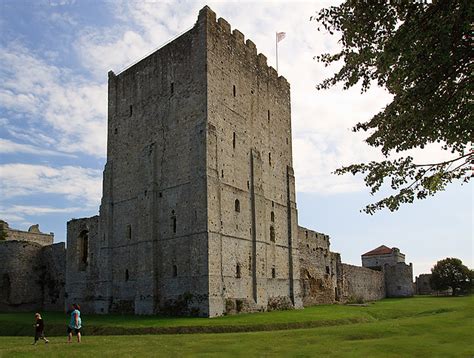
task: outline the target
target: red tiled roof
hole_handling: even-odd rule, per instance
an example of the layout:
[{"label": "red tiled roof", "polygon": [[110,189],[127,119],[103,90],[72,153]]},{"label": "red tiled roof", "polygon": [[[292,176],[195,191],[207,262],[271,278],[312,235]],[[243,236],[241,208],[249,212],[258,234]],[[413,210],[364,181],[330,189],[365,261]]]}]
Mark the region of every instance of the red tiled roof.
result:
[{"label": "red tiled roof", "polygon": [[384,245],[382,245],[377,248],[370,251],[362,255],[363,256],[369,256],[378,255],[391,254],[393,250],[390,248]]}]

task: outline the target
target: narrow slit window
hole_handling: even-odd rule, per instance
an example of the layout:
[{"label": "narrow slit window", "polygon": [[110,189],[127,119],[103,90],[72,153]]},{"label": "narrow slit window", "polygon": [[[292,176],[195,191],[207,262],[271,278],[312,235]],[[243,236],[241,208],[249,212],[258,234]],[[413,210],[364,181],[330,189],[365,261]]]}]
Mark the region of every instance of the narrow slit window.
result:
[{"label": "narrow slit window", "polygon": [[273,226],[270,226],[270,240],[271,242],[275,242],[275,230]]},{"label": "narrow slit window", "polygon": [[129,279],[129,272],[127,268],[125,271],[125,281],[128,281]]},{"label": "narrow slit window", "polygon": [[269,151],[268,157],[269,165],[271,166],[272,165],[271,154]]},{"label": "narrow slit window", "polygon": [[276,278],[276,270],[274,266],[272,269],[272,278]]},{"label": "narrow slit window", "polygon": [[132,237],[132,228],[130,224],[128,225],[127,226],[127,239],[131,239]]},{"label": "narrow slit window", "polygon": [[234,131],[233,136],[233,147],[235,150],[236,146],[236,134]]},{"label": "narrow slit window", "polygon": [[237,86],[233,85],[233,97],[236,97],[236,87]]},{"label": "narrow slit window", "polygon": [[326,266],[326,274],[330,274],[330,267],[328,266]]},{"label": "narrow slit window", "polygon": [[270,122],[270,110],[268,110],[267,113],[267,118],[269,124]]},{"label": "narrow slit window", "polygon": [[275,220],[275,215],[273,211],[271,213],[271,222],[274,222]]},{"label": "narrow slit window", "polygon": [[240,264],[237,264],[236,267],[236,278],[241,278],[241,268]]},{"label": "narrow slit window", "polygon": [[172,227],[173,233],[176,233],[177,231],[177,221],[176,216],[174,216],[170,219],[172,219]]},{"label": "narrow slit window", "polygon": [[178,274],[178,270],[177,265],[173,265],[173,277],[177,277]]},{"label": "narrow slit window", "polygon": [[133,107],[131,104],[129,107],[129,116],[132,116],[133,112]]},{"label": "narrow slit window", "polygon": [[174,93],[174,82],[171,82],[170,87],[170,92],[172,96]]}]

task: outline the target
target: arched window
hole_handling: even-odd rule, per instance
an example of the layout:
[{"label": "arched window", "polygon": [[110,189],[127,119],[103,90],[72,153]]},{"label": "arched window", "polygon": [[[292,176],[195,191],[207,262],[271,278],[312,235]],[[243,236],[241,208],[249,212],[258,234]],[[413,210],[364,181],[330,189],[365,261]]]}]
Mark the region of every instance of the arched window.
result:
[{"label": "arched window", "polygon": [[239,263],[237,263],[236,268],[236,278],[241,278],[241,267]]},{"label": "arched window", "polygon": [[235,201],[235,210],[236,212],[240,212],[240,202],[237,198]]},{"label": "arched window", "polygon": [[270,226],[270,241],[275,242],[275,230],[273,226]]}]

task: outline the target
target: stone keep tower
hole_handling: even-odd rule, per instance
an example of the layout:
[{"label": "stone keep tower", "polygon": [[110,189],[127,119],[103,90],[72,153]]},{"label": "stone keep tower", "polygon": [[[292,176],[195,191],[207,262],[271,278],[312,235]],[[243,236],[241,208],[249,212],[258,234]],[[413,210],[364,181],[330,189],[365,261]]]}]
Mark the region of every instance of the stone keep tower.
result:
[{"label": "stone keep tower", "polygon": [[257,53],[256,46],[236,29],[231,32],[230,25],[206,6],[200,12],[195,27],[118,75],[109,71],[108,128],[108,149],[103,184],[103,195],[99,216],[69,221],[68,229],[67,301],[78,301],[87,312],[133,312],[139,314],[150,314],[162,311],[181,314],[194,314],[211,317],[233,312],[263,310],[288,306],[301,307],[299,272],[297,214],[295,200],[295,184],[292,166],[290,91],[288,82],[266,63],[266,56]]}]

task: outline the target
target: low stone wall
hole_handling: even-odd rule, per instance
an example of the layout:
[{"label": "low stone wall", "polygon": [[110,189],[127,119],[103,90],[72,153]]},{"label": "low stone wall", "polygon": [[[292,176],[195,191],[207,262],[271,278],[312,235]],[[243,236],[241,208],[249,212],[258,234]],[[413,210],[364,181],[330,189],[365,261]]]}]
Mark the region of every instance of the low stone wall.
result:
[{"label": "low stone wall", "polygon": [[338,267],[338,294],[341,302],[352,302],[373,301],[381,299],[385,297],[385,285],[383,272],[377,271],[362,267],[345,264],[340,264]]}]

